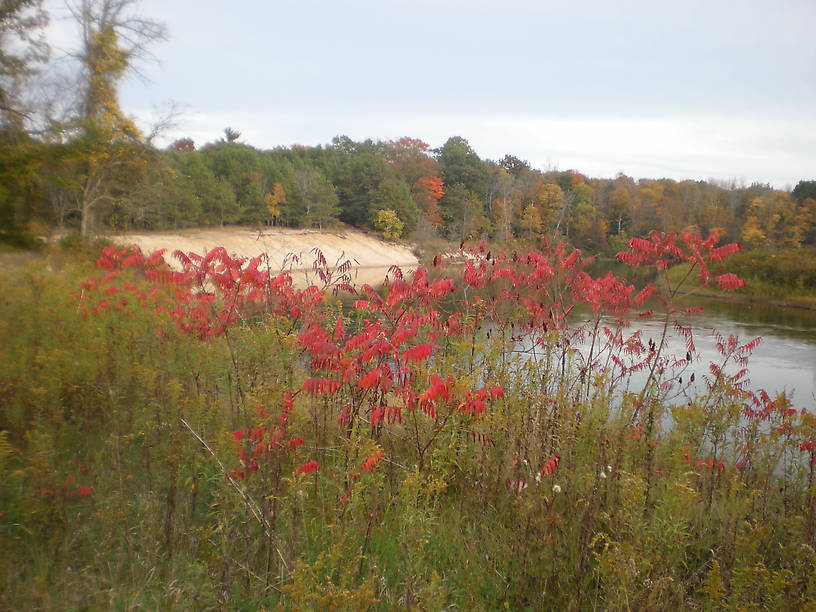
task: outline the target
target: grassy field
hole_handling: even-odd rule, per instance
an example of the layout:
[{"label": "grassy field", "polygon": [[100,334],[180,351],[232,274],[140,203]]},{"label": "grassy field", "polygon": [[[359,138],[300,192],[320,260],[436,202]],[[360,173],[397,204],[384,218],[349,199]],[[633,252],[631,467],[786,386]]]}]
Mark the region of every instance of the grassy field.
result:
[{"label": "grassy field", "polygon": [[[816,483],[816,419],[743,384],[746,375],[725,367],[745,359],[752,349],[725,337],[704,392],[691,395],[682,375],[691,355],[667,355],[662,341],[647,342],[627,327],[605,328],[600,315],[635,313],[647,295],[615,278],[588,276],[577,254],[561,250],[506,256],[475,249],[451,262],[391,280],[384,288],[345,296],[342,275],[305,290],[258,261],[238,261],[222,250],[178,260],[172,269],[157,258],[118,248],[53,248],[35,254],[3,253],[0,308],[0,513],[0,607],[8,609],[682,609],[798,609],[816,605]],[[583,324],[565,324],[572,304],[591,312]],[[579,334],[592,339],[585,355],[571,348]],[[629,377],[636,371],[648,373],[646,385],[633,389]],[[669,310],[653,315],[670,325]]]}]

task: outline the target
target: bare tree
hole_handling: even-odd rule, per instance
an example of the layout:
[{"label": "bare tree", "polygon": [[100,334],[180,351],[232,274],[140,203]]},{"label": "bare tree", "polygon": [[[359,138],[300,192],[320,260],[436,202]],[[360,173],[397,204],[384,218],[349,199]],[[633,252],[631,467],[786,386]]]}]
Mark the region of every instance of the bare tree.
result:
[{"label": "bare tree", "polygon": [[572,205],[574,201],[574,195],[572,192],[568,192],[562,195],[560,210],[553,230],[552,239],[553,244],[557,242],[561,235],[561,226],[564,225],[567,239],[569,236],[569,225],[567,222],[569,218]]},{"label": "bare tree", "polygon": [[23,132],[27,112],[21,103],[21,92],[24,81],[32,74],[35,65],[44,61],[48,58],[49,49],[44,39],[43,28],[48,22],[48,16],[42,8],[42,0],[1,0],[0,5],[0,129]]}]

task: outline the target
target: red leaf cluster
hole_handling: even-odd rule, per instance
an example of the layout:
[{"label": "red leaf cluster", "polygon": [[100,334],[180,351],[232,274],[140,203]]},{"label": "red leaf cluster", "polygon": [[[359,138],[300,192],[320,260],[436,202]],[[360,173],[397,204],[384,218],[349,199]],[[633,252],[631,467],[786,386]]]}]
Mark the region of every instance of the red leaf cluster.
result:
[{"label": "red leaf cluster", "polygon": [[319,470],[319,465],[317,461],[312,460],[299,466],[295,471],[297,473],[304,474],[308,474]]},{"label": "red leaf cluster", "polygon": [[545,464],[541,471],[541,476],[551,476],[557,471],[561,458],[559,453],[555,453]]},{"label": "red leaf cluster", "polygon": [[371,472],[383,457],[385,453],[382,448],[378,448],[370,454],[361,466],[361,470],[364,472]]}]

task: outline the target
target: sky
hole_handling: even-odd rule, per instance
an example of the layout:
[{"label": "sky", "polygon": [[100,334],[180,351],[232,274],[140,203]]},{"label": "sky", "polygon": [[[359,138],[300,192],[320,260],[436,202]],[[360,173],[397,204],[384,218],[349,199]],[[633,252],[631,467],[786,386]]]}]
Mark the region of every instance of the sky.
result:
[{"label": "sky", "polygon": [[[812,0],[615,0],[509,0],[486,2],[479,0],[232,0],[136,0],[133,5],[139,14],[165,23],[169,39],[151,47],[155,60],[138,64],[141,77],[129,76],[120,89],[121,106],[145,125],[174,106],[180,114],[159,144],[190,136],[198,146],[220,139],[227,125],[242,132],[241,141],[263,150],[279,146],[328,144],[338,134],[357,140],[389,140],[410,135],[438,148],[451,136],[465,137],[480,157],[499,161],[506,153],[527,160],[538,169],[575,169],[591,177],[614,177],[619,171],[634,178],[713,179],[741,184],[768,183],[782,190],[816,178],[816,2]],[[65,17],[64,0],[45,0],[51,14],[55,56],[74,47],[74,25]]]}]

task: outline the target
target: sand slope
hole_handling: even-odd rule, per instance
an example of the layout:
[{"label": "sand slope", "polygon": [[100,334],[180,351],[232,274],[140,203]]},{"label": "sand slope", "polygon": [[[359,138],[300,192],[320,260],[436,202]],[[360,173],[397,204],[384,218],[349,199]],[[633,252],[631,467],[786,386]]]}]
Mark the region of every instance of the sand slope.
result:
[{"label": "sand slope", "polygon": [[354,266],[355,283],[380,284],[390,266],[397,265],[405,271],[416,268],[418,261],[409,246],[386,242],[356,230],[326,231],[280,228],[266,228],[262,230],[237,227],[211,229],[193,229],[170,232],[134,233],[110,236],[112,240],[124,245],[136,244],[145,254],[161,249],[167,249],[169,254],[176,250],[201,254],[215,247],[222,246],[231,254],[251,258],[263,253],[267,254],[273,269],[292,269],[295,280],[300,284],[304,282],[306,273],[310,271],[315,257],[312,249],[319,248],[331,267],[349,259]]}]

